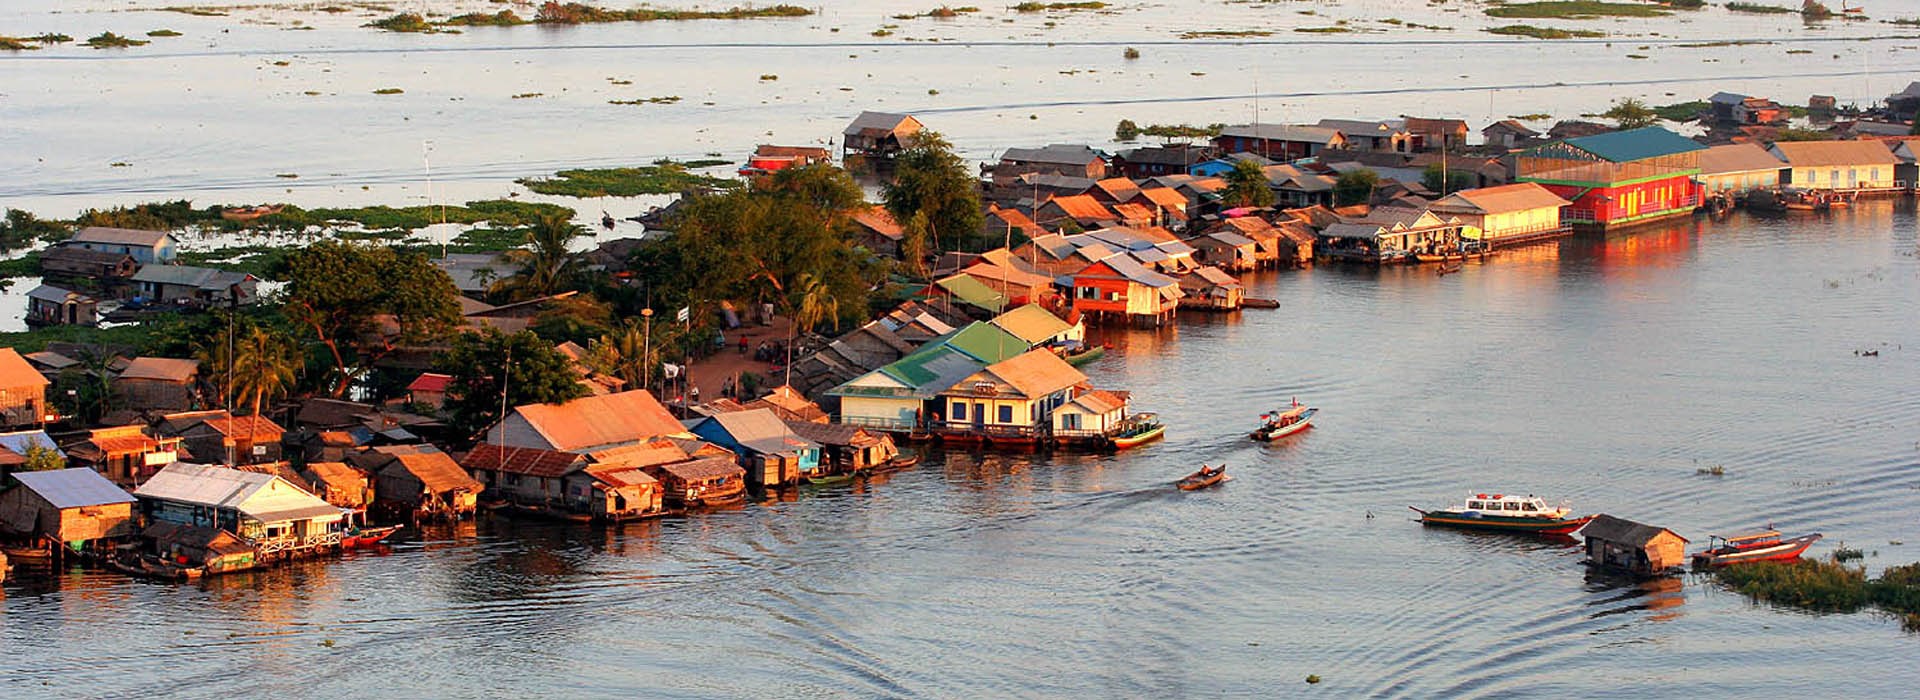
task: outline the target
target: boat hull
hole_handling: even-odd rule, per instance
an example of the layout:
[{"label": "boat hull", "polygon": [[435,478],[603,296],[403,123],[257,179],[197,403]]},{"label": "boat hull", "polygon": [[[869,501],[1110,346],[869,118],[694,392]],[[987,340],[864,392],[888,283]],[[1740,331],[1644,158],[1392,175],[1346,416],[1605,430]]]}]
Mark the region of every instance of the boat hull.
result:
[{"label": "boat hull", "polygon": [[1178,489],[1184,491],[1195,491],[1215,486],[1226,479],[1225,469],[1207,475],[1196,473],[1181,479],[1175,484]]},{"label": "boat hull", "polygon": [[1595,516],[1574,518],[1538,518],[1495,516],[1472,517],[1441,511],[1425,511],[1415,508],[1423,525],[1473,530],[1558,535],[1568,535],[1582,527]]},{"label": "boat hull", "polygon": [[1122,437],[1115,437],[1111,439],[1112,444],[1115,449],[1129,449],[1163,437],[1165,430],[1165,425],[1156,425],[1150,429],[1132,436]]},{"label": "boat hull", "polygon": [[1257,441],[1272,442],[1306,430],[1311,427],[1311,422],[1318,409],[1314,408],[1309,408],[1293,423],[1275,428],[1263,427],[1252,432],[1250,438]]},{"label": "boat hull", "polygon": [[1079,367],[1095,361],[1103,357],[1107,350],[1102,346],[1095,346],[1078,353],[1071,353],[1062,357],[1070,366]]},{"label": "boat hull", "polygon": [[1780,541],[1774,544],[1759,547],[1745,548],[1723,548],[1696,553],[1692,559],[1694,565],[1702,567],[1715,567],[1764,561],[1779,561],[1796,559],[1823,536],[1817,533]]}]

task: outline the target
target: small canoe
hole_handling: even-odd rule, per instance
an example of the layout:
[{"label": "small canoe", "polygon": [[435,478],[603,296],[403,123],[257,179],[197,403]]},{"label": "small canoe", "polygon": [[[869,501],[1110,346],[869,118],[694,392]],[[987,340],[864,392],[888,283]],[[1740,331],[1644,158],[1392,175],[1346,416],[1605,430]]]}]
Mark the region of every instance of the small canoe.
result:
[{"label": "small canoe", "polygon": [[1194,491],[1214,486],[1225,480],[1225,464],[1218,467],[1209,467],[1203,465],[1202,469],[1179,480],[1175,484],[1177,488],[1183,491]]},{"label": "small canoe", "polygon": [[1111,440],[1113,447],[1120,450],[1129,449],[1163,437],[1165,430],[1164,424],[1153,422],[1143,424],[1135,429],[1129,430],[1115,436]]},{"label": "small canoe", "polygon": [[1319,409],[1313,407],[1295,406],[1290,410],[1268,419],[1266,424],[1251,433],[1250,438],[1257,441],[1271,442],[1308,429],[1311,425],[1311,421]]},{"label": "small canoe", "polygon": [[855,479],[855,474],[841,474],[806,477],[807,483],[814,486],[827,486],[851,483]]},{"label": "small canoe", "polygon": [[1751,534],[1731,537],[1712,536],[1709,542],[1719,541],[1717,545],[1693,555],[1692,562],[1697,567],[1714,567],[1763,561],[1791,560],[1797,558],[1808,548],[1823,537],[1819,532],[1783,540],[1777,530]]},{"label": "small canoe", "polygon": [[1062,359],[1072,366],[1079,367],[1098,360],[1105,355],[1107,349],[1103,346],[1092,346],[1081,351],[1063,355]]},{"label": "small canoe", "polygon": [[869,469],[874,472],[888,472],[908,468],[917,465],[922,458],[917,455],[900,454]]}]

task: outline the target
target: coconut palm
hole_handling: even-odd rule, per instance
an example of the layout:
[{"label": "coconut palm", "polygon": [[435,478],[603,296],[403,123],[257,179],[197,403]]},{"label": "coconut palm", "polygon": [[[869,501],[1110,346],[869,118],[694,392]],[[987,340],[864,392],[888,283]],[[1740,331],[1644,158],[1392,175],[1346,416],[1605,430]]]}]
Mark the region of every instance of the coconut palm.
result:
[{"label": "coconut palm", "polygon": [[518,266],[518,270],[511,276],[498,282],[496,286],[509,296],[523,299],[548,295],[556,292],[573,270],[579,258],[568,249],[572,239],[589,234],[585,228],[576,224],[565,214],[540,216],[527,231],[527,248],[509,251],[500,256],[504,261]]},{"label": "coconut palm", "polygon": [[811,273],[804,273],[799,279],[795,319],[801,332],[812,332],[822,321],[833,320],[836,330],[838,325],[839,310],[839,302],[832,287]]},{"label": "coconut palm", "polygon": [[589,351],[588,364],[591,369],[602,374],[618,377],[633,387],[641,387],[647,376],[647,339],[640,323],[634,319],[629,319],[612,333],[602,336]]},{"label": "coconut palm", "polygon": [[237,396],[247,398],[250,414],[258,415],[264,402],[288,393],[297,381],[297,374],[304,364],[297,343],[288,337],[256,326],[236,341],[233,385]]}]

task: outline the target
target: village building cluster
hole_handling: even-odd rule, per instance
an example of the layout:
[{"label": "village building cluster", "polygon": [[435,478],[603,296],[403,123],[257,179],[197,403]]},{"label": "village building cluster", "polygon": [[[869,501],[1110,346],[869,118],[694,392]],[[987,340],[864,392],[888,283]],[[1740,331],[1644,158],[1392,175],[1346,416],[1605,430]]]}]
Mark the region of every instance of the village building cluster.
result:
[{"label": "village building cluster", "polygon": [[[1580,229],[1615,229],[1739,206],[1776,210],[1842,207],[1856,197],[1913,192],[1918,137],[1905,136],[1920,100],[1919,82],[1888,99],[1882,119],[1835,123],[1844,140],[1771,140],[1790,111],[1767,99],[1722,93],[1708,99],[1709,137],[1689,138],[1657,126],[1620,130],[1583,122],[1561,123],[1544,135],[1513,119],[1487,125],[1473,146],[1464,120],[1413,117],[1226,126],[1206,141],[1169,142],[1112,153],[1073,143],[1009,149],[980,170],[988,251],[941,253],[909,300],[847,333],[805,341],[771,391],[699,397],[696,389],[658,394],[588,368],[588,348],[560,342],[585,395],[563,403],[510,406],[479,435],[456,435],[443,420],[453,377],[429,370],[437,347],[408,348],[389,357],[389,368],[411,373],[405,396],[381,404],[308,397],[237,416],[195,359],[141,356],[130,349],[57,342],[31,354],[0,349],[0,538],[146,575],[177,578],[231,571],[378,542],[395,523],[466,519],[491,510],[583,521],[616,522],[731,504],[757,494],[912,465],[900,442],[932,441],[997,449],[1112,449],[1158,433],[1157,417],[1135,411],[1125,388],[1098,386],[1078,368],[1106,351],[1088,340],[1089,325],[1167,328],[1184,312],[1209,313],[1279,305],[1247,294],[1239,276],[1317,263],[1450,264]],[[176,264],[178,242],[167,232],[88,227],[40,254],[45,282],[28,293],[30,322],[47,326],[136,319],[157,309],[198,311],[253,302],[258,281],[249,275]],[[460,292],[460,330],[525,331],[538,311],[575,293],[561,292],[502,305],[484,303],[493,255],[451,255],[435,260]],[[844,161],[882,170],[926,129],[913,115],[867,112],[842,132]],[[114,410],[87,422],[58,414],[46,395],[54,377],[82,374],[114,397]],[[905,228],[886,208],[873,204],[851,217],[856,243],[884,259],[904,255]],[[749,179],[833,160],[829,148],[761,145],[738,172]],[[610,268],[639,242],[614,240],[594,253]]]}]

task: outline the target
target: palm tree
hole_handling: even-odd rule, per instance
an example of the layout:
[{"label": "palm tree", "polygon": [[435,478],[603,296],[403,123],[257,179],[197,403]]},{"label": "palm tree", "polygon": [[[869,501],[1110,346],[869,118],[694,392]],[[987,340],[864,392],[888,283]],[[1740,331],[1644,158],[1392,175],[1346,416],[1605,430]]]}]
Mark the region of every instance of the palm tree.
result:
[{"label": "palm tree", "polygon": [[802,332],[810,332],[823,321],[831,319],[837,331],[839,316],[839,302],[831,286],[825,283],[811,273],[805,273],[800,276],[798,287],[799,294],[795,319]]},{"label": "palm tree", "polygon": [[286,393],[295,385],[298,371],[304,366],[297,344],[285,335],[271,332],[262,328],[254,327],[236,343],[233,385],[236,393],[249,399],[248,406],[252,415],[259,415],[261,404]]},{"label": "palm tree", "polygon": [[528,230],[527,248],[509,251],[500,256],[504,261],[518,265],[519,269],[510,277],[499,281],[498,285],[509,295],[522,298],[540,297],[554,293],[572,272],[578,258],[568,248],[573,238],[589,234],[585,228],[575,224],[567,214],[541,215]]},{"label": "palm tree", "polygon": [[591,369],[602,374],[618,377],[632,387],[640,387],[647,377],[646,336],[640,323],[630,318],[611,334],[603,335],[589,351],[588,364]]},{"label": "palm tree", "polygon": [[1235,163],[1233,169],[1222,175],[1228,186],[1222,196],[1230,206],[1261,207],[1271,205],[1274,201],[1274,194],[1270,187],[1265,171],[1256,163],[1250,160],[1242,160]]}]

